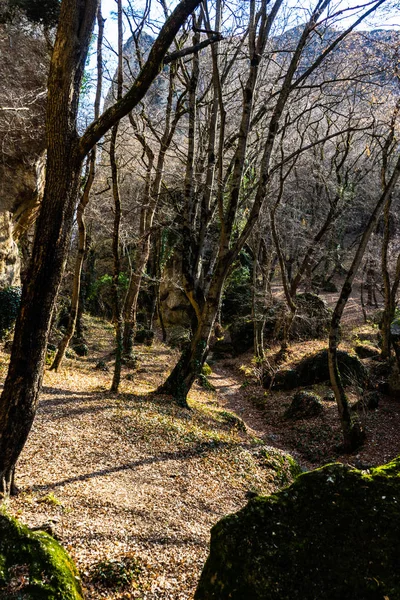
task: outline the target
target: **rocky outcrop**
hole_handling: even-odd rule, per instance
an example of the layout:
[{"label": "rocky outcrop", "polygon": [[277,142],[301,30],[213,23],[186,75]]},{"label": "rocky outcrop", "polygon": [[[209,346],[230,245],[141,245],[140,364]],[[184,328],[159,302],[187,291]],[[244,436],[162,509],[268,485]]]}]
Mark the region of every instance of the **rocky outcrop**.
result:
[{"label": "rocky outcrop", "polygon": [[319,598],[326,600],[398,600],[400,596],[400,457],[387,465],[367,471],[360,471],[341,464],[334,464],[299,476],[291,486],[272,496],[254,498],[239,512],[223,519],[212,530],[210,554],[203,571],[195,597],[196,600],[315,600]]},{"label": "rocky outcrop", "polygon": [[26,600],[82,600],[83,596],[79,575],[73,562],[60,544],[44,531],[32,531],[4,513],[0,513],[0,598],[20,598]]},{"label": "rocky outcrop", "polygon": [[46,84],[49,61],[49,53],[45,40],[39,30],[25,21],[16,23],[0,25],[0,77],[1,81],[0,92],[0,286],[19,284],[19,255],[16,249],[16,242],[25,233],[36,217],[43,188],[45,136],[45,114]]},{"label": "rocky outcrop", "polygon": [[5,287],[18,285],[20,281],[20,267],[19,252],[17,244],[13,238],[14,224],[11,213],[7,211],[3,212],[0,212],[0,289]]}]

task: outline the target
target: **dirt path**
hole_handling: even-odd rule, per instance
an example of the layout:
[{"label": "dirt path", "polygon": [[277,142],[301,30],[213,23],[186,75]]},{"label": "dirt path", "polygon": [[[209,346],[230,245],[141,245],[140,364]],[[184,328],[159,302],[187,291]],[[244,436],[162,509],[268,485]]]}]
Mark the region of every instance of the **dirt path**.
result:
[{"label": "dirt path", "polygon": [[243,393],[242,387],[243,383],[238,377],[234,377],[231,370],[218,365],[213,365],[213,373],[208,377],[215,389],[218,397],[219,405],[225,409],[235,413],[239,417],[243,420],[249,433],[263,440],[266,435],[266,429],[265,416],[262,410],[257,409],[251,401],[249,401]]}]

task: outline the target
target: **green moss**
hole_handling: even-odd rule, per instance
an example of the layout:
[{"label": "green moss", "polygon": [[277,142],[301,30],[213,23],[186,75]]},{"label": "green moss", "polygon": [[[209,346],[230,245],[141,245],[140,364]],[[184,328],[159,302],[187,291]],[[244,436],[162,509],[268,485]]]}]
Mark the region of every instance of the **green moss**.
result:
[{"label": "green moss", "polygon": [[[61,545],[45,532],[33,532],[5,513],[0,513],[0,598],[24,598],[24,600],[82,600],[82,590],[78,573],[74,564]],[[15,583],[14,578],[22,571],[24,576],[20,581],[18,590],[19,596],[15,596],[13,589]]]},{"label": "green moss", "polygon": [[208,363],[204,363],[202,369],[202,374],[206,376],[207,377],[211,375],[212,374],[212,370],[209,364]]},{"label": "green moss", "polygon": [[255,498],[241,511],[222,520],[212,529],[211,550],[195,596],[196,600],[226,600],[314,600],[318,598],[325,600],[400,600],[400,458],[386,465],[373,469],[369,472],[361,471],[339,464],[333,464],[299,476],[291,486],[272,496]]}]

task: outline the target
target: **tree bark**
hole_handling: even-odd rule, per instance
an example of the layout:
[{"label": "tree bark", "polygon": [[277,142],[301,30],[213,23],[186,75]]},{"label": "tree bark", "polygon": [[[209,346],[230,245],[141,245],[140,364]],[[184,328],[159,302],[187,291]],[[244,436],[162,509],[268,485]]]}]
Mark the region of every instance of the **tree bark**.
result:
[{"label": "tree bark", "polygon": [[352,418],[349,409],[347,397],[340,376],[337,359],[337,350],[339,343],[339,330],[341,318],[352,289],[352,285],[371,235],[376,225],[383,207],[392,193],[400,175],[400,156],[393,170],[392,175],[381,195],[370,218],[357,249],[351,266],[348,272],[332,316],[329,338],[328,359],[331,383],[337,403],[342,428],[344,447],[347,451],[352,451],[362,444],[365,438],[365,434],[357,420]]},{"label": "tree bark", "polygon": [[0,403],[0,492],[7,494],[14,491],[12,481],[15,464],[28,436],[35,415],[38,397],[42,382],[47,341],[52,314],[67,254],[80,180],[82,159],[78,150],[79,139],[76,130],[76,123],[80,85],[97,7],[97,0],[78,3],[72,0],[64,0],[61,7],[60,19],[50,69],[48,89],[46,135],[47,139],[47,161],[46,182],[41,212],[38,219],[31,263],[23,287],[20,312],[16,325],[9,369]]},{"label": "tree bark", "polygon": [[[59,344],[56,355],[50,369],[57,371],[60,366],[70,342],[74,334],[79,312],[79,308],[81,288],[81,275],[86,252],[87,238],[84,216],[84,212],[89,201],[90,193],[95,176],[96,164],[96,146],[91,150],[89,162],[89,171],[82,195],[77,210],[78,240],[78,250],[75,265],[73,287],[70,314],[65,334]],[[98,31],[97,46],[97,84],[96,95],[94,105],[94,115],[95,119],[99,118],[102,85],[103,65],[102,50],[104,26],[104,21],[101,12],[101,6],[99,6],[97,14]]]},{"label": "tree bark", "polygon": [[31,262],[22,292],[21,308],[16,325],[9,369],[0,401],[0,492],[7,494],[13,491],[13,476],[16,462],[29,434],[35,414],[43,377],[44,361],[51,318],[67,255],[80,181],[82,162],[94,145],[117,121],[128,113],[143,97],[159,71],[165,54],[182,24],[201,0],[182,0],[168,18],[152,48],[148,60],[128,93],[90,126],[80,139],[76,127],[80,88],[91,35],[98,6],[98,0],[62,0],[58,28],[50,67],[46,121],[47,155],[46,183],[39,217]]}]

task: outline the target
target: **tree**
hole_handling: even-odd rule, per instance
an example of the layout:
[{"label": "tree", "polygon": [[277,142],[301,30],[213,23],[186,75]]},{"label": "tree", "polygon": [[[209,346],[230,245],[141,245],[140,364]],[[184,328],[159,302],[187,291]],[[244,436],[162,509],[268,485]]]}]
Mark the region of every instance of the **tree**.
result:
[{"label": "tree", "polygon": [[83,161],[93,147],[109,129],[141,100],[159,71],[165,54],[182,24],[198,5],[201,0],[181,0],[162,28],[150,52],[149,57],[129,91],[92,123],[79,138],[76,129],[80,88],[91,35],[98,6],[98,0],[62,0],[57,33],[50,66],[46,123],[47,149],[46,182],[31,261],[23,289],[21,309],[16,325],[9,369],[0,401],[0,492],[7,493],[15,491],[14,480],[15,464],[28,436],[34,419],[43,377],[45,352],[53,308],[67,254],[78,194]]},{"label": "tree", "polygon": [[[243,12],[248,20],[245,28],[248,36],[235,41],[224,60],[217,55],[212,56],[212,82],[201,89],[209,89],[212,96],[210,105],[216,107],[219,123],[218,136],[210,125],[208,132],[206,174],[211,174],[200,182],[195,182],[194,157],[197,106],[193,99],[189,107],[188,137],[182,211],[181,242],[183,263],[182,268],[185,292],[194,310],[197,321],[191,342],[159,392],[171,394],[181,406],[187,407],[187,395],[206,358],[210,336],[217,315],[226,278],[233,264],[252,232],[266,199],[272,174],[271,166],[279,133],[290,98],[296,90],[304,94],[303,87],[326,58],[357,25],[383,2],[365,5],[363,14],[346,30],[327,37],[320,50],[315,51],[315,36],[320,34],[320,29],[338,15],[329,14],[330,0],[318,2],[305,25],[299,27],[297,36],[288,40],[289,50],[282,48],[282,60],[276,59],[271,40],[271,29],[279,23],[278,16],[284,8],[283,0],[278,0],[271,6],[266,2],[257,3],[252,0]],[[244,52],[245,40],[248,46],[246,53],[248,61],[240,74],[239,81],[242,92],[241,106],[233,105],[235,131],[228,127],[227,110],[230,94],[228,73],[235,62],[235,52]],[[253,168],[249,155],[261,125],[264,131]],[[198,84],[198,62],[194,54],[190,78],[192,97]],[[260,92],[256,85],[265,85],[266,101],[254,115],[255,100]],[[219,31],[217,24],[211,29],[208,14],[203,17],[207,29]],[[239,214],[245,215],[239,227],[237,219]]]}]

